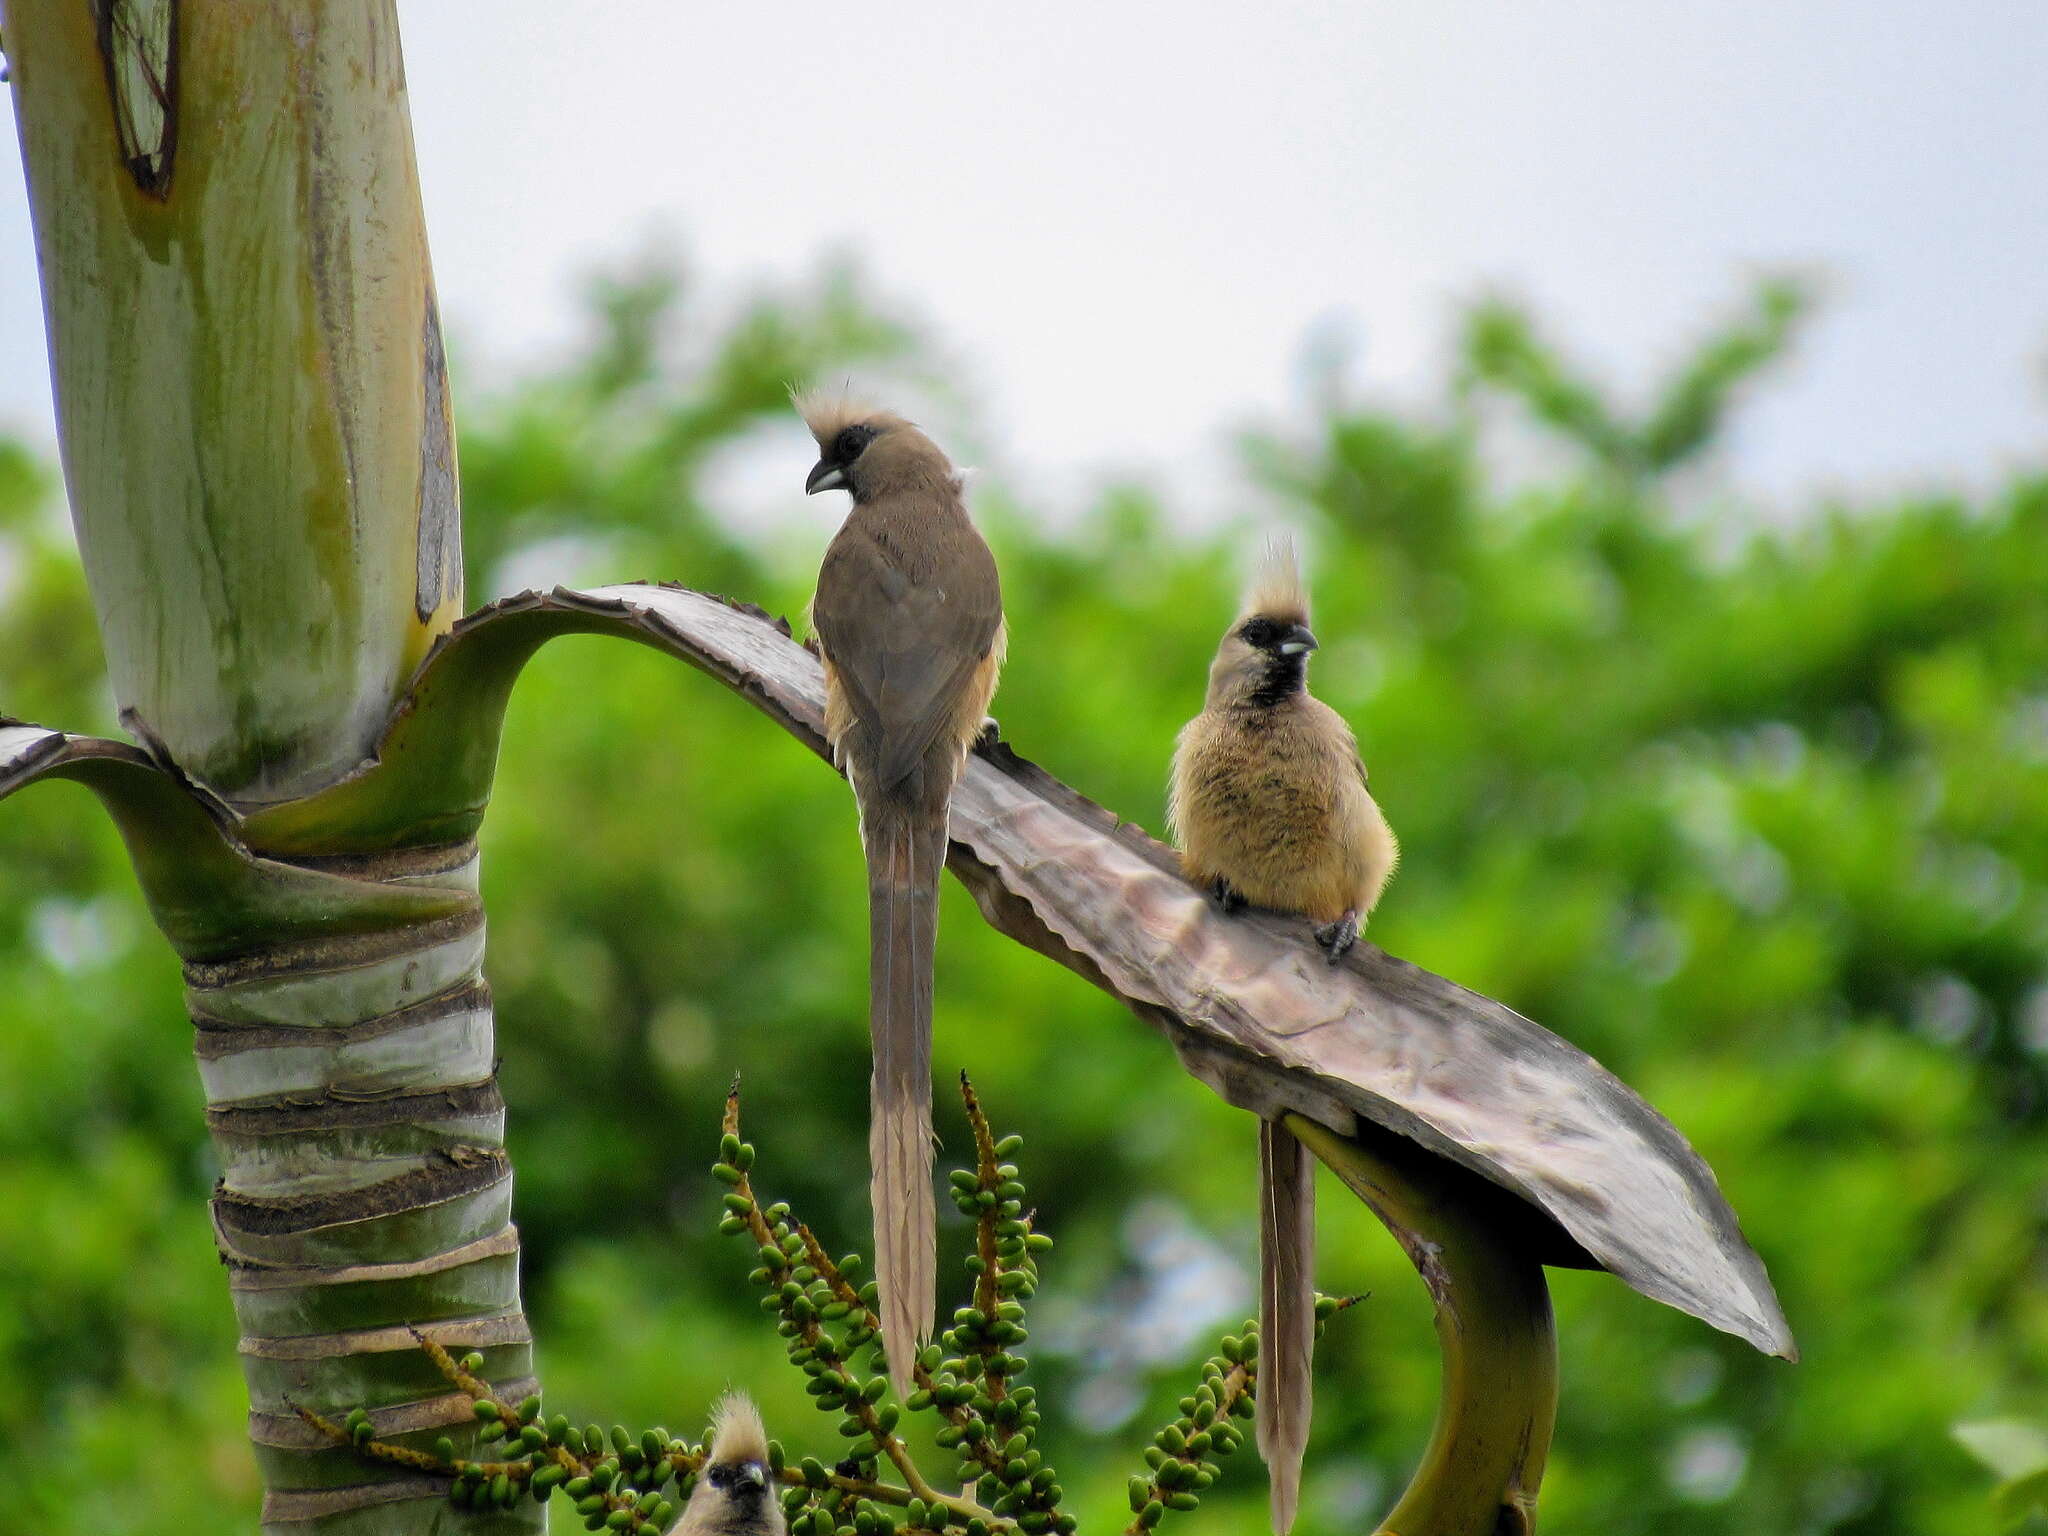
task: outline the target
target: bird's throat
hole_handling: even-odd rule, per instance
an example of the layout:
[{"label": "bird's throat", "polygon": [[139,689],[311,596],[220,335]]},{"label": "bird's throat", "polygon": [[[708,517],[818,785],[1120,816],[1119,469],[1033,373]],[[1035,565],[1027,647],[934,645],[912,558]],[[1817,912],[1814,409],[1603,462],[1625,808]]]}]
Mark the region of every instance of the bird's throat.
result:
[{"label": "bird's throat", "polygon": [[1250,703],[1257,707],[1272,708],[1305,691],[1306,656],[1300,655],[1288,657],[1273,656],[1259,684],[1249,696]]}]

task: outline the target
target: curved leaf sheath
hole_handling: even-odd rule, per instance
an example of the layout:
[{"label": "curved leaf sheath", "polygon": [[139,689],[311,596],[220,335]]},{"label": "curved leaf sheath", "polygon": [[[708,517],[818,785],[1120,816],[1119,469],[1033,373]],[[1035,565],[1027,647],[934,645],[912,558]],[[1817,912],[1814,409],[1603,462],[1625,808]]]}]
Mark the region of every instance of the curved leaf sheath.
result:
[{"label": "curved leaf sheath", "polygon": [[153,916],[182,959],[200,962],[245,952],[255,945],[383,930],[403,924],[437,920],[477,906],[474,888],[366,881],[252,855],[238,840],[232,814],[210,796],[159,766],[149,755],[128,744],[59,732],[0,718],[0,799],[40,779],[80,782],[98,797],[120,831]]},{"label": "curved leaf sheath", "polygon": [[[1225,918],[1180,877],[1174,853],[991,740],[976,753],[954,798],[950,864],[996,927],[1068,965],[1127,1003],[1170,1038],[1188,1068],[1232,1102],[1269,1117],[1292,1111],[1348,1135],[1361,1120],[1387,1127],[1521,1197],[1522,1240],[1545,1262],[1604,1266],[1637,1289],[1789,1359],[1795,1346],[1768,1279],[1706,1165],[1668,1121],[1582,1051],[1497,1003],[1362,943],[1335,969],[1285,920],[1254,913]],[[739,692],[823,758],[822,675],[816,659],[761,612],[674,587],[629,585],[513,597],[466,618],[428,659],[375,758],[327,793],[251,816],[242,831],[265,849],[336,845],[358,827],[367,847],[405,839],[404,808],[425,809],[441,834],[472,827],[487,801],[506,695],[520,665],[552,634],[608,632],[675,654]]]}]

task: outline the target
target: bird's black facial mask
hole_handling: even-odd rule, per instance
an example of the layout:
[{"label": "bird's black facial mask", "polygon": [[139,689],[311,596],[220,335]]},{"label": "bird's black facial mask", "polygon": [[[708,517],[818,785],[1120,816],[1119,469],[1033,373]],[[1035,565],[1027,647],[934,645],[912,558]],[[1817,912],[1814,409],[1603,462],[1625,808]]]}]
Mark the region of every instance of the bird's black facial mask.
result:
[{"label": "bird's black facial mask", "polygon": [[1259,687],[1253,695],[1254,703],[1271,705],[1303,689],[1308,655],[1319,647],[1315,637],[1305,624],[1255,615],[1238,628],[1237,635],[1248,645],[1261,652],[1266,662],[1266,668]]},{"label": "bird's black facial mask", "polygon": [[705,1474],[712,1485],[735,1501],[753,1501],[763,1496],[767,1481],[766,1471],[759,1462],[747,1461],[734,1464],[720,1464],[710,1467]]},{"label": "bird's black facial mask", "polygon": [[808,495],[832,489],[854,489],[850,476],[852,467],[873,440],[880,435],[875,428],[864,423],[856,423],[841,430],[826,449],[808,476],[805,489]]}]

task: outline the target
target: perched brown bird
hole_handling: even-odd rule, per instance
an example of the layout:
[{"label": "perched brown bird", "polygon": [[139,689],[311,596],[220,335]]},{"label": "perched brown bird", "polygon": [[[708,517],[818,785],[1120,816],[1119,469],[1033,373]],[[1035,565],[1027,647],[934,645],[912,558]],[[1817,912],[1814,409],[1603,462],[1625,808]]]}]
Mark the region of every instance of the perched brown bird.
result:
[{"label": "perched brown bird", "polygon": [[1211,667],[1205,706],[1177,738],[1168,817],[1188,879],[1209,889],[1228,912],[1251,904],[1310,917],[1333,965],[1349,950],[1398,861],[1397,841],[1367,787],[1367,776],[1354,736],[1341,717],[1306,691],[1306,661],[1318,644],[1308,625],[1308,605],[1290,541],[1272,543],[1240,615],[1225,635]]},{"label": "perched brown bird", "polygon": [[735,1392],[722,1399],[714,1410],[706,1463],[674,1529],[675,1536],[783,1536],[787,1525],[772,1483],[766,1434],[759,1414],[751,1400]]},{"label": "perched brown bird", "polygon": [[847,489],[853,508],[824,556],[810,615],[825,671],[828,739],[855,792],[870,875],[871,1189],[884,1347],[896,1392],[908,1395],[913,1356],[932,1328],[935,1282],[930,1067],[938,879],[947,853],[949,799],[994,693],[1006,643],[997,566],[965,510],[962,481],[942,451],[913,424],[895,415],[833,399],[806,397],[796,402],[823,455],[807,479],[807,492]]},{"label": "perched brown bird", "polygon": [[[1212,665],[1205,707],[1180,733],[1173,762],[1169,819],[1188,879],[1209,889],[1227,912],[1252,904],[1308,916],[1333,965],[1354,943],[1399,858],[1396,840],[1370,792],[1354,736],[1341,717],[1306,691],[1306,663],[1317,646],[1292,544],[1282,539],[1271,546],[1239,616],[1225,635]],[[1275,1121],[1261,1124],[1261,1274],[1256,1438],[1272,1479],[1272,1524],[1283,1534],[1293,1522],[1310,1416],[1310,1358],[1314,1329],[1312,1161],[1305,1147]]]}]

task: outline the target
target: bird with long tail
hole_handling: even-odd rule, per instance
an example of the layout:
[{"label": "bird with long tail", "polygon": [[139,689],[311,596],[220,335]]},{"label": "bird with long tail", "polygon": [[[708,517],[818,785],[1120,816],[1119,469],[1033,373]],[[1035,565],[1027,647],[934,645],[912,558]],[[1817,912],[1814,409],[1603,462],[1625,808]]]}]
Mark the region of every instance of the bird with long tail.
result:
[{"label": "bird with long tail", "polygon": [[[1342,961],[1399,860],[1397,842],[1370,790],[1356,740],[1342,717],[1308,692],[1305,670],[1318,643],[1309,626],[1308,600],[1290,540],[1271,543],[1239,613],[1223,637],[1211,667],[1205,705],[1176,741],[1168,815],[1187,878],[1208,890],[1227,914],[1249,905],[1308,916],[1331,965]],[[1311,1408],[1310,1360],[1314,1334],[1312,1157],[1276,1119],[1260,1126],[1260,1312],[1256,1440],[1269,1469],[1273,1529],[1284,1534],[1295,1518]]]},{"label": "bird with long tail", "polygon": [[826,736],[855,793],[868,869],[870,902],[871,1186],[882,1335],[892,1384],[907,1397],[915,1354],[932,1330],[936,1273],[930,1073],[938,884],[947,853],[949,800],[996,688],[1006,636],[997,565],[965,508],[963,480],[931,438],[901,416],[831,397],[801,396],[796,403],[821,452],[805,490],[846,490],[853,506],[825,553],[810,614],[826,678]]}]

